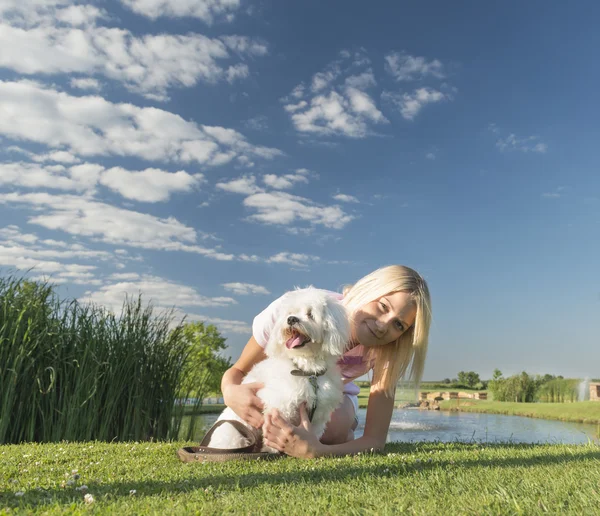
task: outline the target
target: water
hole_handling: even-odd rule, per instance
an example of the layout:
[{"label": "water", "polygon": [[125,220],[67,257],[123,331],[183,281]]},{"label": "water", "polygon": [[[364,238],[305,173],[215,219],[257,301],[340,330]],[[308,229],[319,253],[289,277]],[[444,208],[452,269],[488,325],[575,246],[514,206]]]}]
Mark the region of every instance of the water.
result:
[{"label": "water", "polygon": [[[394,410],[387,441],[403,441],[407,442],[426,441],[440,441],[444,442],[459,441],[468,442],[472,441],[483,442],[548,443],[579,444],[590,441],[598,442],[596,425],[575,423],[504,415],[477,413],[412,410]],[[356,435],[361,434],[364,429],[365,411],[359,411],[359,427]]]},{"label": "water", "polygon": [[[480,442],[545,443],[580,444],[591,441],[599,443],[596,425],[547,420],[516,416],[476,413],[435,411],[408,409],[395,409],[387,438],[387,442],[398,441],[411,442],[430,441],[452,442],[456,441],[469,442],[473,441]],[[208,414],[197,417],[194,440],[199,441],[207,430],[217,420],[218,414]],[[363,434],[366,415],[366,409],[358,409],[359,426],[354,434],[358,437]]]}]

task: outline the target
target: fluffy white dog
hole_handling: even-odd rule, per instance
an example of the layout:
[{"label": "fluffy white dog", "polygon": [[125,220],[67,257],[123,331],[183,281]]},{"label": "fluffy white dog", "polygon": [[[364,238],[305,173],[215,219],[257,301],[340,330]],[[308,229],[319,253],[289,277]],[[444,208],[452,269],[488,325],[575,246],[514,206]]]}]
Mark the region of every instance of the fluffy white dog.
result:
[{"label": "fluffy white dog", "polygon": [[[341,303],[325,292],[309,287],[289,292],[284,295],[274,326],[265,349],[268,358],[255,365],[244,379],[243,383],[262,382],[265,386],[256,393],[264,403],[265,414],[273,408],[278,409],[282,416],[295,425],[300,423],[299,406],[305,402],[316,434],[321,437],[332,413],[342,401],[343,382],[336,361],[342,355],[351,333],[346,311]],[[231,424],[221,424],[213,433],[209,446],[228,449],[247,446],[249,442]],[[251,431],[258,432],[234,413],[230,408],[226,408],[217,420],[239,420]],[[261,451],[274,452],[278,451],[263,444]]]}]

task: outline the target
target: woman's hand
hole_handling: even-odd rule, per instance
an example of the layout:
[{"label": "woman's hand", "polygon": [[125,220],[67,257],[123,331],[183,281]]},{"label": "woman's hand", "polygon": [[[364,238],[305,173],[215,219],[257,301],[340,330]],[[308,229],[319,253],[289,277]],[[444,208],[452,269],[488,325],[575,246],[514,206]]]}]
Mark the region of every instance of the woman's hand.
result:
[{"label": "woman's hand", "polygon": [[249,383],[236,385],[232,384],[228,385],[223,392],[224,401],[227,406],[233,410],[236,414],[253,427],[258,429],[262,427],[264,423],[263,411],[264,405],[262,401],[257,395],[257,391],[263,388],[265,384],[258,382]]},{"label": "woman's hand", "polygon": [[299,426],[294,426],[281,417],[278,411],[274,409],[266,415],[266,421],[263,427],[263,439],[265,444],[286,454],[294,457],[303,458],[314,458],[319,456],[322,446],[314,432],[308,416],[305,403],[300,406],[300,413],[301,421]]}]

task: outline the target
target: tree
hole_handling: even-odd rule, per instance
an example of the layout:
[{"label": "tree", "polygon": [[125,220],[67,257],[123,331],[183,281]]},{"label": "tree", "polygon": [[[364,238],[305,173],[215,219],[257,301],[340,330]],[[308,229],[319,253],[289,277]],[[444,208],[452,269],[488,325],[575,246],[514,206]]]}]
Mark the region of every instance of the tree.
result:
[{"label": "tree", "polygon": [[189,351],[182,375],[183,379],[180,394],[184,398],[193,397],[199,399],[198,404],[201,405],[203,399],[208,393],[220,391],[220,381],[223,374],[231,365],[229,358],[224,358],[219,353],[227,348],[226,339],[222,337],[215,325],[206,325],[202,322],[193,322],[184,324],[183,331],[183,339],[187,342]]},{"label": "tree", "polygon": [[479,374],[472,371],[467,372],[463,371],[458,373],[458,384],[466,385],[471,388],[474,388],[476,384],[480,382]]},{"label": "tree", "polygon": [[527,402],[531,402],[535,400],[536,386],[536,380],[523,371],[520,375],[514,375],[505,379],[502,376],[499,370],[495,370],[493,379],[490,381],[488,386],[493,395],[495,401]]}]

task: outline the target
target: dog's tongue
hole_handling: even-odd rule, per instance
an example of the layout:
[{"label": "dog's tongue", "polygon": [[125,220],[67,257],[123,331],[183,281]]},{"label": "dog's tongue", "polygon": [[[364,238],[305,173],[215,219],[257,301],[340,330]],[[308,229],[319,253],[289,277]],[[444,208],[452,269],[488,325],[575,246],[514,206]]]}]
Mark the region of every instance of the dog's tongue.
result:
[{"label": "dog's tongue", "polygon": [[296,334],[288,339],[286,343],[286,348],[291,349],[300,345],[303,343],[303,336]]}]

